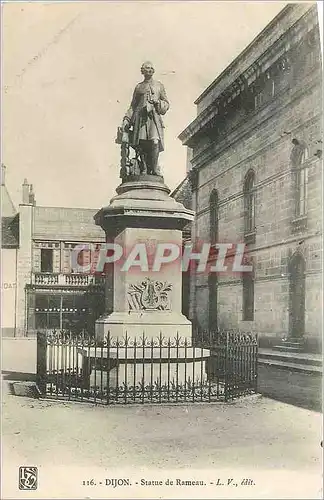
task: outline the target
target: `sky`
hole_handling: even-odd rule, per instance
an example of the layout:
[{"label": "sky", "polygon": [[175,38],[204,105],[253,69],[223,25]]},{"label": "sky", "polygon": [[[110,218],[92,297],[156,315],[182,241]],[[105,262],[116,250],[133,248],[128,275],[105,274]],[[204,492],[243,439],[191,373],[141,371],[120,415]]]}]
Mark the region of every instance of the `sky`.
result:
[{"label": "sky", "polygon": [[94,208],[100,208],[108,204],[120,182],[119,175],[120,149],[115,142],[116,132],[129,105],[134,87],[141,80],[140,67],[143,61],[151,60],[156,68],[155,78],[164,84],[170,103],[170,110],[165,116],[165,150],[159,157],[166,184],[173,190],[181,181],[186,173],[186,149],[177,137],[196,116],[195,100],[204,90],[278,13],[287,4],[283,2],[244,2],[182,1],[138,1],[38,2],[18,2],[2,4],[2,162],[7,166],[6,183],[16,208],[21,200],[21,185],[25,177],[33,184],[37,205]]}]

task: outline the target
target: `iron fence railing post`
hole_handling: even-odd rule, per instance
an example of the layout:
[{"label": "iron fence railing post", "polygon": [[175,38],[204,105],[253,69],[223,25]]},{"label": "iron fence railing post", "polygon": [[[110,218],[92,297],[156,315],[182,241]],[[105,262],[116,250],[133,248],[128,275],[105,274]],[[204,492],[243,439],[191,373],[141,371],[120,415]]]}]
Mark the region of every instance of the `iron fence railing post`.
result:
[{"label": "iron fence railing post", "polygon": [[254,350],[254,358],[255,368],[254,379],[255,381],[254,386],[255,392],[257,392],[258,384],[258,338],[257,334],[256,334]]},{"label": "iron fence railing post", "polygon": [[42,395],[46,395],[47,377],[47,338],[46,333],[41,332],[37,332],[37,353],[36,376],[36,383],[39,390]]},{"label": "iron fence railing post", "polygon": [[[37,334],[37,384],[41,393],[48,396],[96,402],[103,399],[105,394],[106,404],[121,402],[163,403],[186,401],[198,402],[223,400],[228,401],[239,396],[257,391],[258,381],[258,343],[256,334],[227,330],[214,335],[210,332],[199,332],[200,336],[194,340],[182,339],[177,331],[175,338],[164,338],[161,331],[158,339],[146,339],[144,332],[141,341],[129,339],[128,334],[123,339],[118,338],[111,341],[110,334],[100,343],[84,332],[76,337],[67,332],[43,332]],[[206,356],[209,349],[208,366]],[[104,384],[104,375],[107,380]]]},{"label": "iron fence railing post", "polygon": [[229,381],[229,376],[228,372],[229,368],[228,358],[229,340],[228,342],[229,332],[226,332],[225,341],[225,350],[224,369],[224,393],[225,401],[228,401],[229,397],[228,391],[229,391],[228,383]]},{"label": "iron fence railing post", "polygon": [[150,353],[151,357],[150,370],[150,400],[152,403],[154,394],[153,393],[154,374],[154,367],[153,363],[154,359],[153,360],[154,354],[154,341],[153,336],[150,341]]},{"label": "iron fence railing post", "polygon": [[106,391],[106,404],[109,405],[110,403],[110,394],[111,390],[110,385],[110,379],[111,367],[110,363],[111,363],[110,357],[111,339],[110,335],[110,331],[108,331],[106,339],[106,347],[107,351],[106,351],[108,370],[107,376]]},{"label": "iron fence railing post", "polygon": [[159,394],[159,403],[163,402],[162,401],[162,354],[163,338],[162,331],[160,331],[159,342],[159,384],[158,388]]},{"label": "iron fence railing post", "polygon": [[196,353],[196,349],[197,343],[196,341],[192,351],[193,362],[192,371],[192,401],[194,404],[195,400],[195,371]]}]

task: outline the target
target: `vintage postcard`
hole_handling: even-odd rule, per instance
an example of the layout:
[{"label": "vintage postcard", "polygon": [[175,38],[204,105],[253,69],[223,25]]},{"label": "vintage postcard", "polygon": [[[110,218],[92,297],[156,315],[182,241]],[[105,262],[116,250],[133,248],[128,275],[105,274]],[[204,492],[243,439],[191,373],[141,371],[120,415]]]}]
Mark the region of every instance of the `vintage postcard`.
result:
[{"label": "vintage postcard", "polygon": [[147,1],[1,1],[2,28],[1,275],[2,464],[2,499],[322,499],[322,281],[323,23],[322,2]]}]

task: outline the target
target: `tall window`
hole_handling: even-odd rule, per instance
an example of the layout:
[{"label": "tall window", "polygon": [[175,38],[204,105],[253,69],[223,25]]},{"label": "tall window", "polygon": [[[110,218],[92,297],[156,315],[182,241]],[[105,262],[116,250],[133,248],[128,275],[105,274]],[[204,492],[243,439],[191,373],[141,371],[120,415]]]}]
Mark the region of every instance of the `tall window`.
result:
[{"label": "tall window", "polygon": [[217,241],[218,239],[218,219],[219,221],[218,214],[218,194],[217,190],[213,190],[210,196],[210,241],[213,246]]},{"label": "tall window", "polygon": [[217,329],[217,311],[218,303],[217,305],[218,299],[218,290],[217,285],[218,285],[216,273],[211,273],[208,278],[209,300],[208,309],[209,313],[208,324],[210,332],[215,332]]},{"label": "tall window", "polygon": [[[83,268],[91,263],[91,251],[89,246],[89,249],[85,243],[85,248],[81,250],[80,251],[78,255],[77,262],[77,264]],[[72,272],[74,271],[72,268]]]},{"label": "tall window", "polygon": [[254,171],[250,170],[245,176],[244,185],[244,200],[245,230],[245,234],[251,233],[255,231],[255,176]]},{"label": "tall window", "polygon": [[53,249],[43,248],[41,250],[41,272],[45,272],[52,273],[53,271]]},{"label": "tall window", "polygon": [[188,319],[189,317],[190,294],[190,271],[189,269],[186,271],[182,272],[182,314],[184,314]]},{"label": "tall window", "polygon": [[306,215],[307,211],[307,195],[308,173],[307,161],[309,155],[307,147],[296,139],[293,139],[294,147],[292,153],[292,164],[294,168],[295,172],[295,213],[296,217],[302,217]]},{"label": "tall window", "polygon": [[254,274],[252,270],[252,273],[246,273],[248,272],[243,273],[243,321],[254,321]]}]

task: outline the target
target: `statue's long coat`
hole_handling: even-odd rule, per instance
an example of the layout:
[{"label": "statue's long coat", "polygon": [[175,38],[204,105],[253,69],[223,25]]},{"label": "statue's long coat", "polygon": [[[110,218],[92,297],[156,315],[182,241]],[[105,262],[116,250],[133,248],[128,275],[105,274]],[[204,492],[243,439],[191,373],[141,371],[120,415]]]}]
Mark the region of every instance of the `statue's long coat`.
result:
[{"label": "statue's long coat", "polygon": [[[144,81],[136,85],[133,95],[130,107],[125,116],[128,118],[133,129],[130,141],[130,145],[136,148],[141,140],[158,140],[160,152],[164,150],[164,125],[161,115],[165,114],[169,108],[169,104],[163,84],[158,81],[152,80],[149,82]],[[159,100],[157,104],[153,106],[147,100],[153,96]]]}]

